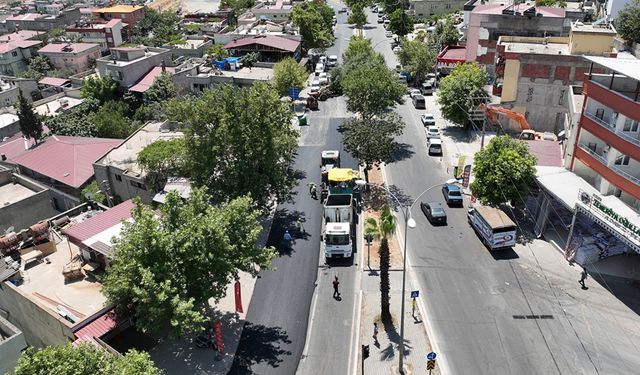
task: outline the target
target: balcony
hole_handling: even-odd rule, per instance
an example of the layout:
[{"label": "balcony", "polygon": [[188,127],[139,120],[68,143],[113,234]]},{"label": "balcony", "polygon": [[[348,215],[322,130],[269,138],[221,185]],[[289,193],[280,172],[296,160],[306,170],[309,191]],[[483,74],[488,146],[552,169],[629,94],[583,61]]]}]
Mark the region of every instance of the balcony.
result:
[{"label": "balcony", "polygon": [[602,140],[606,143],[621,151],[637,160],[640,160],[640,140],[627,132],[616,130],[615,125],[604,119],[599,118],[593,113],[587,112],[585,108],[582,118],[580,122],[580,126]]},{"label": "balcony", "polygon": [[594,77],[589,80],[587,75],[584,83],[583,92],[588,97],[592,98],[615,111],[633,119],[638,119],[638,113],[640,113],[640,102],[634,100],[636,96],[632,97],[626,92],[618,91],[614,89],[610,89],[595,80],[598,77]]},{"label": "balcony", "polygon": [[575,151],[575,157],[612,184],[628,194],[632,195],[636,199],[640,199],[640,179],[631,175],[620,168],[614,165],[609,166],[605,157],[592,150],[585,143],[579,143]]}]

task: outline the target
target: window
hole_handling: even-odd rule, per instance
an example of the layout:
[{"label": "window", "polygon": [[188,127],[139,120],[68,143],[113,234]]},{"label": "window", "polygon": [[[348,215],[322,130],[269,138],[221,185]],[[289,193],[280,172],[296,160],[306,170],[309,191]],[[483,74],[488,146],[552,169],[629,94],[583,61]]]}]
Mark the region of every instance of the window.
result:
[{"label": "window", "polygon": [[116,72],[118,73],[118,80],[123,80],[123,73],[120,71]]},{"label": "window", "polygon": [[131,186],[144,190],[146,190],[146,186],[143,184],[136,181],[130,180],[130,182]]},{"label": "window", "polygon": [[589,149],[594,152],[596,152],[597,148],[597,144],[595,143],[588,143],[588,149]]},{"label": "window", "polygon": [[18,55],[17,51],[13,51],[12,54],[13,57],[17,57]]},{"label": "window", "polygon": [[116,173],[115,178],[116,180],[120,182],[122,181],[122,179],[121,175],[117,174]]},{"label": "window", "polygon": [[630,157],[625,155],[621,155],[617,156],[615,161],[615,165],[622,165],[626,166],[629,165],[630,159]]},{"label": "window", "polygon": [[596,118],[600,119],[601,120],[603,119],[604,115],[604,109],[602,108],[598,108],[596,111]]},{"label": "window", "polygon": [[630,119],[631,118],[626,118],[625,121],[623,129],[623,131],[632,132],[636,132],[638,129],[638,121]]},{"label": "window", "polygon": [[616,188],[614,188],[613,196],[614,195],[616,197],[620,198],[621,196],[622,191],[620,189]]},{"label": "window", "polygon": [[558,103],[558,105],[563,105],[564,99],[564,97],[566,90],[565,91],[564,89],[560,91],[560,95]]},{"label": "window", "polygon": [[534,88],[533,87],[529,87],[527,91],[527,92],[526,102],[531,102],[533,98],[534,90]]},{"label": "window", "polygon": [[431,9],[437,9],[438,7],[438,5],[436,4],[431,4]]},{"label": "window", "polygon": [[452,5],[450,4],[445,4],[445,9],[451,9],[452,7]]}]

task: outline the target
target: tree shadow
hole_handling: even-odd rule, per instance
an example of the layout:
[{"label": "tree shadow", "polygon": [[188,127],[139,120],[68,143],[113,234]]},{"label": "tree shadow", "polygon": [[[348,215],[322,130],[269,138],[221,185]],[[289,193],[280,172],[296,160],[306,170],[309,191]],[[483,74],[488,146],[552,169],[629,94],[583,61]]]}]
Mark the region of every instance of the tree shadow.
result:
[{"label": "tree shadow", "polygon": [[414,155],[413,146],[409,144],[405,143],[397,143],[394,151],[392,155],[392,162],[397,162],[411,158]]},{"label": "tree shadow", "polygon": [[[390,342],[388,346],[381,351],[381,360],[389,360],[395,357],[396,352],[395,348],[399,348],[401,340],[400,334],[398,333],[394,324],[392,323],[383,323],[383,327],[386,334]],[[405,354],[404,352],[405,357],[409,355],[413,348],[410,344],[410,341],[405,338],[404,340]]]},{"label": "tree shadow", "polygon": [[[290,211],[285,208],[278,208],[274,214],[273,222],[267,243],[267,246],[273,246],[280,256],[291,256],[294,251],[293,246],[296,240],[306,240],[310,238],[310,234],[306,231],[304,226],[306,219],[304,213],[297,211]],[[288,231],[292,238],[291,242],[284,240],[285,231]],[[303,230],[299,230],[297,227],[297,219],[300,218],[302,222]]]},{"label": "tree shadow", "polygon": [[[371,184],[369,189],[363,196],[363,206],[370,210],[379,211],[387,204],[392,210],[396,210],[400,208],[399,205],[403,206],[411,204],[412,200],[410,196],[406,195],[403,190],[394,185],[388,185],[388,191],[382,186],[378,184]],[[393,199],[390,193],[398,199]]]},{"label": "tree shadow", "polygon": [[446,126],[441,129],[443,135],[451,139],[457,143],[469,143],[473,140],[470,136],[468,131],[462,126]]},{"label": "tree shadow", "polygon": [[286,332],[279,327],[267,327],[263,325],[249,323],[247,322],[244,326],[242,335],[234,359],[231,369],[228,374],[257,374],[250,368],[257,364],[265,364],[276,369],[283,361],[282,357],[292,355],[291,351],[287,350],[282,347],[291,343]]}]

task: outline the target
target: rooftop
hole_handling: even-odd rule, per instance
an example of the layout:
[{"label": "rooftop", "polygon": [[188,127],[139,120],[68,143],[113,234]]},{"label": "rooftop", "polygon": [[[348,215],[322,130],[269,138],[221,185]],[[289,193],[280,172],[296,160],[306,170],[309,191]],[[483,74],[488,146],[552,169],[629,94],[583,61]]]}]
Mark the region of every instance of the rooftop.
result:
[{"label": "rooftop", "polygon": [[20,30],[13,33],[2,35],[0,37],[0,42],[14,41],[19,40],[26,40],[34,38],[45,33],[41,31],[27,30]]},{"label": "rooftop", "polygon": [[93,49],[97,49],[101,46],[95,43],[51,43],[38,50],[38,53],[73,53],[75,54],[84,52]]},{"label": "rooftop", "polygon": [[45,77],[39,81],[38,82],[39,84],[58,87],[62,87],[66,85],[71,82],[69,80],[64,78],[50,77]]},{"label": "rooftop", "polygon": [[36,20],[40,18],[47,17],[47,16],[41,14],[35,13],[25,13],[27,14],[23,14],[12,16],[7,18],[6,21],[31,21]]},{"label": "rooftop", "polygon": [[636,59],[630,59],[614,58],[594,56],[585,56],[585,58],[595,63],[596,64],[626,76],[636,81],[640,81],[640,60]]},{"label": "rooftop", "polygon": [[[163,68],[159,66],[153,68],[134,85],[128,89],[129,91],[142,93],[148,90],[152,86],[154,82],[156,77],[161,76]],[[175,73],[175,68],[171,67],[166,67],[166,73],[171,75]]]},{"label": "rooftop", "polygon": [[138,6],[119,4],[120,5],[116,5],[108,7],[96,9],[95,8],[94,12],[99,13],[131,13],[144,8],[142,6]]},{"label": "rooftop", "polygon": [[272,79],[273,75],[273,69],[271,68],[254,67],[250,69],[245,67],[238,70],[233,71],[229,70],[215,70],[209,67],[201,67],[199,77],[206,77],[212,75],[218,75],[237,78],[242,79],[251,79],[255,80],[268,81]]},{"label": "rooftop", "polygon": [[575,22],[571,24],[571,32],[599,33],[605,34],[616,35],[617,33],[611,24],[596,24],[579,22]]},{"label": "rooftop", "polygon": [[447,46],[438,56],[438,60],[464,61],[466,57],[466,47],[456,46]]},{"label": "rooftop", "polygon": [[74,107],[78,105],[84,101],[84,99],[72,97],[73,96],[64,95],[64,96],[50,99],[51,100],[38,105],[35,108],[35,112],[43,116],[56,116],[60,113],[64,111]]},{"label": "rooftop", "polygon": [[531,154],[535,156],[537,159],[536,165],[540,166],[561,167],[563,166],[563,162],[561,145],[557,141],[537,140],[532,141],[526,141]]},{"label": "rooftop", "polygon": [[113,149],[96,162],[96,164],[114,166],[130,174],[142,176],[142,170],[137,162],[137,155],[146,146],[159,140],[167,140],[184,137],[184,133],[177,129],[177,124],[167,121],[163,122],[151,122],[142,127],[133,134],[118,146]]},{"label": "rooftop", "polygon": [[[146,58],[170,51],[171,50],[164,48],[146,47],[125,47],[111,48],[111,54],[97,59],[97,61],[105,63],[109,66],[122,67],[129,65]],[[138,52],[140,56],[137,56]]]},{"label": "rooftop", "polygon": [[57,315],[56,306],[62,306],[81,321],[102,309],[106,302],[106,298],[101,292],[102,285],[93,278],[86,277],[77,281],[67,282],[62,272],[64,266],[70,262],[72,256],[75,257],[81,255],[78,247],[63,237],[59,243],[52,241],[44,244],[53,248],[54,252],[46,256],[47,261],[39,262],[24,271],[24,282],[16,287],[26,296],[43,307],[48,307],[51,314]]},{"label": "rooftop", "polygon": [[94,174],[92,163],[114,147],[118,146],[123,140],[95,138],[62,136],[53,135],[40,144],[15,157],[10,161],[72,187],[78,188],[85,184]]},{"label": "rooftop", "polygon": [[16,41],[0,43],[0,54],[9,52],[14,50],[18,48],[27,48],[35,46],[42,43],[41,41],[23,40],[16,40]]},{"label": "rooftop", "polygon": [[15,184],[10,181],[0,186],[0,208],[22,200],[27,198],[37,193],[36,192],[21,184],[17,183]]},{"label": "rooftop", "polygon": [[[521,13],[521,14],[527,10],[532,8],[533,4],[529,3],[517,4],[512,7],[510,2],[500,1],[502,2],[477,5],[472,12],[474,14],[486,14],[512,16],[507,14],[503,14],[503,11],[513,9],[513,11]],[[535,7],[535,12],[542,15],[542,17],[559,18],[565,18],[565,9],[553,7]]]},{"label": "rooftop", "polygon": [[262,45],[290,52],[295,52],[299,46],[300,46],[301,42],[282,37],[271,35],[259,35],[261,36],[248,37],[235,40],[228,43],[223,47],[226,49],[231,49],[255,44]]},{"label": "rooftop", "polygon": [[14,114],[10,113],[1,113],[0,116],[0,129],[5,128],[3,127],[9,126],[20,120],[19,119],[18,116]]},{"label": "rooftop", "polygon": [[540,42],[542,43],[528,42],[502,42],[501,44],[505,46],[505,52],[520,53],[540,54],[559,55],[570,55],[570,48],[568,44],[562,43],[548,43]]}]

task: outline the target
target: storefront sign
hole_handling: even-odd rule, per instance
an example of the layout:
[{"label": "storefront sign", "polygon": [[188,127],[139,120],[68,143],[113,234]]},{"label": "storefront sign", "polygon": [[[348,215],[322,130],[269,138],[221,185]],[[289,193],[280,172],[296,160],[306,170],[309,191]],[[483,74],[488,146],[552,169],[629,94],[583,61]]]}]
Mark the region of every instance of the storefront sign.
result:
[{"label": "storefront sign", "polygon": [[606,206],[599,200],[593,198],[593,206],[606,215],[610,218],[617,222],[630,231],[634,234],[640,236],[640,228],[639,228],[628,220],[626,217],[621,216],[612,209]]}]

